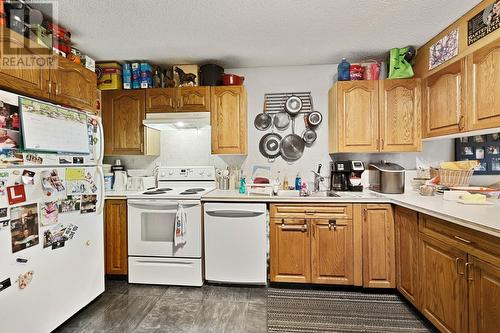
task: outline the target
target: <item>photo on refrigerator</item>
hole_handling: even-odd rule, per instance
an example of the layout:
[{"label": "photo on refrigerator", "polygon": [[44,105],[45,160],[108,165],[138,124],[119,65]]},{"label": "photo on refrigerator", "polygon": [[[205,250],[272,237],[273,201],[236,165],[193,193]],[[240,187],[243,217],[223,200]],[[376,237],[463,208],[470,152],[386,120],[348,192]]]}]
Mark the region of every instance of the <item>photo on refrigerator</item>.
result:
[{"label": "photo on refrigerator", "polygon": [[39,244],[39,230],[38,211],[37,204],[29,204],[13,208],[10,209],[11,227],[12,251],[14,253]]}]

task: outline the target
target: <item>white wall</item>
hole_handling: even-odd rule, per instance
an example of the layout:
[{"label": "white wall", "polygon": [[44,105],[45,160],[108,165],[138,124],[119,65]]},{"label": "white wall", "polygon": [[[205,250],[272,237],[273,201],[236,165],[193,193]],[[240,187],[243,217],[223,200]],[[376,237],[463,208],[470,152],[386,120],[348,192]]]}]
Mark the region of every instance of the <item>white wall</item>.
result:
[{"label": "white wall", "polygon": [[[242,166],[248,176],[253,165],[270,165],[273,175],[279,170],[286,174],[292,181],[298,171],[305,180],[312,180],[311,170],[316,168],[318,163],[323,163],[323,174],[327,175],[332,158],[336,160],[347,159],[358,159],[367,162],[385,160],[397,163],[408,169],[415,169],[415,158],[419,156],[429,161],[446,160],[452,160],[454,156],[453,139],[447,139],[424,142],[422,153],[374,154],[341,154],[329,156],[328,151],[328,90],[332,85],[336,76],[336,64],[325,65],[226,69],[226,73],[233,73],[245,76],[245,84],[248,95],[248,157],[228,156],[220,157],[210,155],[210,137],[208,132],[204,131],[197,133],[193,130],[175,132],[175,131],[161,132],[161,154],[160,158],[142,157],[121,157],[124,164],[130,168],[152,168],[156,162],[165,165],[198,165],[207,164],[222,167],[226,165]],[[312,147],[306,149],[302,158],[294,163],[288,163],[279,157],[274,163],[270,163],[260,153],[258,147],[260,138],[266,133],[255,129],[253,122],[256,115],[263,111],[264,93],[283,92],[298,92],[301,91],[310,91],[312,95],[315,109],[323,114],[323,122],[318,131],[318,139]],[[301,134],[304,128],[303,120],[299,118],[296,122],[296,133]],[[279,133],[283,136],[290,132],[289,128],[287,132]],[[107,158],[108,163],[114,160]]]}]

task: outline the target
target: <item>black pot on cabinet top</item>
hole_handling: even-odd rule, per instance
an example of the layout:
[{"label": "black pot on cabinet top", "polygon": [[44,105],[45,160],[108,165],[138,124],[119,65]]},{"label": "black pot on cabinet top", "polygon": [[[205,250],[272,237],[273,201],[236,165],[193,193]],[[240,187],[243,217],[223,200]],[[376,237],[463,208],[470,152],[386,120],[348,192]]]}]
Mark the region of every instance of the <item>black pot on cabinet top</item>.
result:
[{"label": "black pot on cabinet top", "polygon": [[222,79],[221,77],[223,73],[224,75],[224,70],[222,67],[215,64],[205,64],[200,67],[200,85],[203,86],[217,86],[222,85]]}]

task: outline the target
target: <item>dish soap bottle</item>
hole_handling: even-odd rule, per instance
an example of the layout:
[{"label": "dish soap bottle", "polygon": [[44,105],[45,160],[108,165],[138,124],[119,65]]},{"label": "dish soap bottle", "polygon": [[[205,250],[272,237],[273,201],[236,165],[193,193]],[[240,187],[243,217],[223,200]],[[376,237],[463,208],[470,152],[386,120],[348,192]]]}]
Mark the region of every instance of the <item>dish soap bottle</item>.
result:
[{"label": "dish soap bottle", "polygon": [[337,69],[338,73],[338,81],[349,81],[350,79],[350,64],[351,63],[347,62],[346,58],[342,58],[341,64],[340,62]]},{"label": "dish soap bottle", "polygon": [[295,190],[299,190],[300,192],[301,186],[301,178],[299,172],[298,172],[296,177],[295,180]]},{"label": "dish soap bottle", "polygon": [[283,179],[282,189],[285,190],[289,190],[289,186],[288,177],[285,175]]},{"label": "dish soap bottle", "polygon": [[246,190],[246,180],[244,176],[243,175],[240,179],[240,183],[239,192],[241,194],[245,194]]}]

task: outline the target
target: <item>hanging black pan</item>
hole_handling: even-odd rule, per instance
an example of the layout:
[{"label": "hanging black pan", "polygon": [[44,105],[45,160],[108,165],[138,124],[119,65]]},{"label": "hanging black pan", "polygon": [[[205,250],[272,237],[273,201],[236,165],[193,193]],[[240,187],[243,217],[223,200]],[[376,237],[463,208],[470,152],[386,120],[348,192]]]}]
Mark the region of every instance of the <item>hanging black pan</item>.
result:
[{"label": "hanging black pan", "polygon": [[259,149],[262,155],[267,158],[271,163],[275,158],[279,157],[281,153],[280,150],[280,144],[283,138],[279,134],[275,133],[266,133],[261,139],[259,143]]}]

